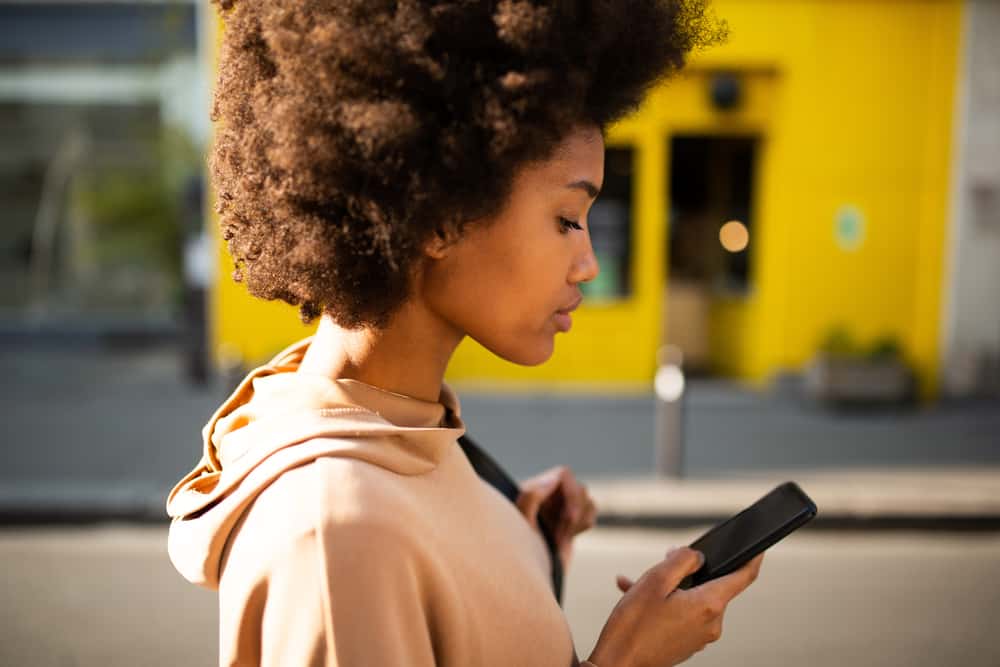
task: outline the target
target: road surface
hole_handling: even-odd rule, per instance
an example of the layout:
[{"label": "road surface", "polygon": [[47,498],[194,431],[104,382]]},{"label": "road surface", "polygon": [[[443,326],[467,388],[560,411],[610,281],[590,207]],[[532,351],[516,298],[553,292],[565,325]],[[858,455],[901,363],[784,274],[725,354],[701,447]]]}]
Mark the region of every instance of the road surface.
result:
[{"label": "road surface", "polygon": [[[851,533],[804,530],[770,551],[758,582],[729,608],[723,639],[689,661],[693,667],[868,667],[995,667],[1000,664],[1000,534]],[[215,665],[217,615],[214,595],[187,584],[173,570],[165,555],[165,529],[160,526],[112,526],[83,528],[9,529],[0,532],[0,664],[15,667]],[[675,532],[603,529],[581,536],[567,582],[566,609],[581,655],[587,655],[617,597],[614,574],[638,575],[671,545],[688,543],[698,530]]]}]

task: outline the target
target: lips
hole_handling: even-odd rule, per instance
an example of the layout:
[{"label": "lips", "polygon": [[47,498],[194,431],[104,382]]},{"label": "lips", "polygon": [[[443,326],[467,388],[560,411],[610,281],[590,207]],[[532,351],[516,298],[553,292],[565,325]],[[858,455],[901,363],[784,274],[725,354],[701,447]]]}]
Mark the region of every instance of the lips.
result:
[{"label": "lips", "polygon": [[556,311],[557,313],[564,314],[568,314],[577,309],[581,303],[583,299],[582,294],[579,294],[573,302],[567,306],[563,308]]},{"label": "lips", "polygon": [[582,301],[582,294],[578,294],[576,299],[567,306],[557,311],[553,316],[557,330],[563,332],[568,332],[572,325],[572,319],[570,313],[578,307]]}]

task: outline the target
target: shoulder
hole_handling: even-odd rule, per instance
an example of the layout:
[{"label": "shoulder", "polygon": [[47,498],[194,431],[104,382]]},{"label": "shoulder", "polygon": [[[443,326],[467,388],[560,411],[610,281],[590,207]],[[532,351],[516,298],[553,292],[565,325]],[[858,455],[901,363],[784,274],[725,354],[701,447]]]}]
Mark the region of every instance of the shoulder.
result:
[{"label": "shoulder", "polygon": [[368,538],[383,541],[418,542],[422,524],[426,519],[426,513],[422,511],[421,488],[425,481],[418,476],[405,476],[363,461],[348,458],[324,457],[312,463],[317,504],[315,518],[317,531],[328,537],[367,534]]},{"label": "shoulder", "polygon": [[419,483],[415,478],[399,474],[370,463],[348,457],[329,456],[318,458],[306,464],[283,472],[261,493],[248,513],[248,520],[278,541],[299,541],[303,535],[312,534],[327,538],[368,533],[370,538],[402,541],[416,539],[423,516],[419,509]]},{"label": "shoulder", "polygon": [[419,511],[408,478],[359,460],[337,457],[321,457],[307,464],[282,472],[252,503],[232,531],[225,566],[227,570],[256,570],[256,576],[263,576],[284,562],[315,563],[315,576],[324,576],[322,564],[342,558],[362,556],[373,564],[384,564],[391,559],[409,560],[421,553],[421,524],[427,520]]}]

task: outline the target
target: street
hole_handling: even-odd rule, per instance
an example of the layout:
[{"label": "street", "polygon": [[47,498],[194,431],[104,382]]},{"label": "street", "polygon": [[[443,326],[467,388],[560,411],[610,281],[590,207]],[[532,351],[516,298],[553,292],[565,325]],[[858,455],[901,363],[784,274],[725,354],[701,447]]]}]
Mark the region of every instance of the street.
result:
[{"label": "street", "polygon": [[[804,530],[771,550],[756,584],[729,607],[723,638],[687,663],[695,667],[800,665],[812,667],[880,666],[921,667],[996,667],[1000,662],[1000,639],[996,632],[1000,603],[1000,534],[834,532]],[[216,609],[214,595],[185,583],[173,570],[165,554],[165,527],[111,525],[98,527],[9,529],[0,532],[0,585],[5,595],[0,616],[0,664],[18,667],[213,665],[215,660]],[[566,609],[581,656],[587,655],[618,596],[614,574],[639,575],[671,546],[689,542],[700,529],[667,532],[600,528],[580,537],[567,582]]]},{"label": "street", "polygon": [[[758,581],[728,607],[722,639],[688,662],[694,667],[760,667],[791,666],[828,667],[995,667],[1000,664],[1000,638],[997,634],[997,618],[1000,613],[1000,535],[930,534],[805,531],[791,536],[768,552]],[[618,594],[613,581],[618,572],[635,577],[673,545],[688,543],[702,531],[664,532],[602,529],[584,537],[568,580],[567,611],[581,655],[590,650]]]}]

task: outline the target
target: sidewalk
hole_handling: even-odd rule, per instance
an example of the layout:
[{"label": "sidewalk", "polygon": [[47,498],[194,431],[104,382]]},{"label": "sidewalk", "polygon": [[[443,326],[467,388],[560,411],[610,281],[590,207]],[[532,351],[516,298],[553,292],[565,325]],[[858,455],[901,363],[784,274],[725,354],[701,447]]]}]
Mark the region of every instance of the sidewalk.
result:
[{"label": "sidewalk", "polygon": [[971,530],[1000,530],[1000,468],[979,467],[975,468],[829,471],[798,471],[722,479],[668,480],[649,478],[625,478],[594,481],[588,487],[599,508],[599,522],[605,525],[629,525],[655,527],[673,527],[716,523],[746,507],[778,484],[791,480],[797,482],[816,503],[819,511],[812,525],[818,527],[948,529]]},{"label": "sidewalk", "polygon": [[[814,528],[949,530],[981,530],[1000,531],[1000,468],[978,468],[958,469],[863,470],[837,471],[804,470],[724,478],[670,480],[648,477],[582,478],[599,509],[598,524],[606,526],[626,526],[669,529],[716,524],[746,507],[783,481],[796,481],[817,504],[819,514],[810,525]],[[144,494],[138,489],[109,488],[99,495],[92,489],[36,486],[27,493],[11,494],[9,485],[6,492],[0,486],[0,524],[67,524],[109,521],[165,522],[163,494]]]}]

